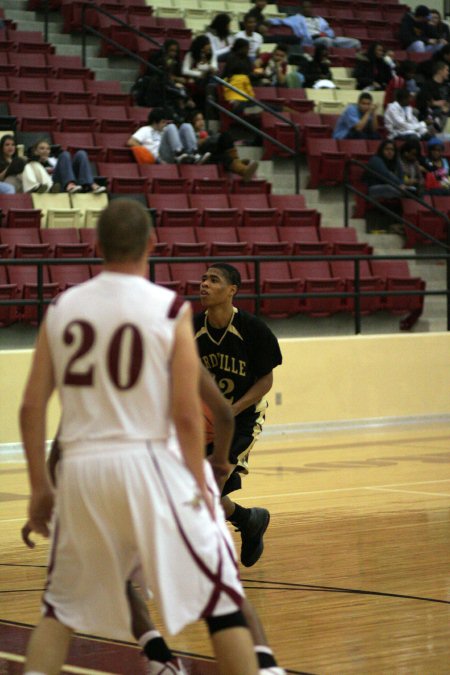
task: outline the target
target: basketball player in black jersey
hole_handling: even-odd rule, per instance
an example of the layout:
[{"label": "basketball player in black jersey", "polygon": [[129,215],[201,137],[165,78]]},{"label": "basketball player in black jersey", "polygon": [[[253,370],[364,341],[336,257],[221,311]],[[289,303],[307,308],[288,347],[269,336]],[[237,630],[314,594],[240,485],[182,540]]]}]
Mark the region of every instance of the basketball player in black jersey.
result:
[{"label": "basketball player in black jersey", "polygon": [[225,484],[222,494],[222,503],[226,517],[240,532],[242,541],[241,561],[244,566],[249,567],[255,564],[263,552],[263,536],[268,526],[270,518],[269,510],[262,508],[244,508],[230,499],[228,494],[241,488],[241,476],[248,473],[248,456],[262,429],[267,403],[264,397],[273,385],[273,369],[282,363],[282,357],[277,339],[265,323],[256,317],[233,306],[233,301],[241,282],[240,272],[230,264],[218,263],[210,267],[202,278],[200,289],[201,303],[205,309],[194,317],[194,332],[202,363],[213,375],[224,396],[230,401],[235,419],[235,431],[231,446],[229,461],[235,467]]}]

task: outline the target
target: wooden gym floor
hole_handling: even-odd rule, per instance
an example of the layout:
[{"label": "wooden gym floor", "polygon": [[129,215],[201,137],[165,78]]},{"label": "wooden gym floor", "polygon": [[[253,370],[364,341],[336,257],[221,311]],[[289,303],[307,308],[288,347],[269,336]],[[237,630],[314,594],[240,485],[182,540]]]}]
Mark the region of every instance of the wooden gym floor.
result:
[{"label": "wooden gym floor", "polygon": [[[238,499],[244,506],[259,505],[268,507],[273,517],[267,533],[265,554],[254,567],[241,569],[244,586],[262,619],[280,664],[291,672],[324,675],[377,674],[438,675],[450,672],[450,427],[437,425],[381,428],[271,439],[267,436],[256,444],[252,458],[252,470]],[[0,554],[0,673],[22,673],[24,647],[30,628],[38,620],[40,595],[44,584],[47,546],[41,539],[34,551],[28,551],[20,542],[19,531],[26,509],[28,487],[23,463],[0,462],[0,521],[2,536]],[[76,639],[64,672],[145,674],[145,663],[134,646],[96,640],[91,636]],[[195,625],[169,641],[183,656],[188,671],[195,675],[211,675],[216,672],[203,625]]]}]

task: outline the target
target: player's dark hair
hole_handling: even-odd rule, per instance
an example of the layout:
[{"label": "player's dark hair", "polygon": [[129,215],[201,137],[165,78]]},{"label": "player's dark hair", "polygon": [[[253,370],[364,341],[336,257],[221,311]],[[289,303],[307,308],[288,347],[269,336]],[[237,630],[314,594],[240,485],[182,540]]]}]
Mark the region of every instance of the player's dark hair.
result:
[{"label": "player's dark hair", "polygon": [[219,269],[224,275],[229,284],[234,285],[239,289],[241,282],[241,276],[239,271],[235,267],[231,265],[226,263],[222,263],[218,262],[210,266],[216,269]]},{"label": "player's dark hair", "polygon": [[118,199],[113,201],[103,210],[97,223],[97,237],[106,262],[135,262],[139,260],[147,248],[151,229],[151,221],[148,211],[138,202],[128,199]]}]

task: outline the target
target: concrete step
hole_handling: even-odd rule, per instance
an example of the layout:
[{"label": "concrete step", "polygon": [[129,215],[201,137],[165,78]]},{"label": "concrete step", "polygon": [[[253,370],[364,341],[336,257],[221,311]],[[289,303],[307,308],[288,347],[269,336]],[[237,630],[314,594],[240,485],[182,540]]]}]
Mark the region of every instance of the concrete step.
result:
[{"label": "concrete step", "polygon": [[18,10],[25,11],[28,3],[27,0],[2,0],[1,6],[5,11],[5,15],[9,18],[10,11]]}]

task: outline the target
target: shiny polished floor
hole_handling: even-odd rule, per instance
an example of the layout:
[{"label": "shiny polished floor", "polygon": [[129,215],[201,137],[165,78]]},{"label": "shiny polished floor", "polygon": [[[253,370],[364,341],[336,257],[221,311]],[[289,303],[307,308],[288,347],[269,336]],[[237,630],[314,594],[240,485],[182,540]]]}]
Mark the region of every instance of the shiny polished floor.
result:
[{"label": "shiny polished floor", "polygon": [[[439,675],[450,672],[450,427],[442,425],[372,428],[355,431],[262,439],[253,450],[252,469],[238,500],[245,506],[258,505],[269,507],[272,516],[263,557],[253,568],[241,568],[243,582],[266,627],[268,636],[280,663],[291,672],[324,675],[376,674]],[[2,536],[0,551],[0,672],[19,673],[29,627],[38,620],[40,594],[44,584],[47,546],[41,539],[33,552],[24,548],[18,533],[26,511],[27,481],[23,463],[4,462],[0,464],[0,521]],[[68,661],[68,672],[106,672],[136,675],[146,670],[136,648],[85,638],[77,641]],[[188,671],[196,675],[216,672],[209,659],[211,652],[203,626],[199,624],[170,639],[173,647],[184,655]]]}]

